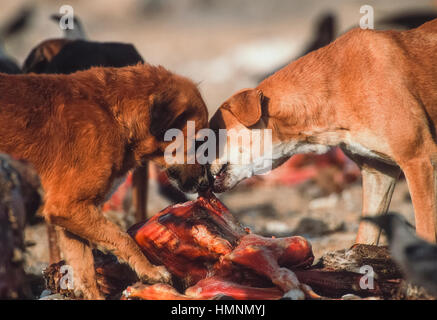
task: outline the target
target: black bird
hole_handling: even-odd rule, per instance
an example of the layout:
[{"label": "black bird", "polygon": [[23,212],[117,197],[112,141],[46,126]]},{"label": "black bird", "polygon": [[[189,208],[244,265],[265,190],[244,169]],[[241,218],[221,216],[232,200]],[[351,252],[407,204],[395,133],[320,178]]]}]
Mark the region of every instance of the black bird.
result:
[{"label": "black bird", "polygon": [[401,215],[393,213],[386,214],[375,217],[366,217],[361,220],[372,222],[381,228],[386,234],[389,242],[392,259],[396,262],[404,273],[406,279],[417,285],[424,287],[431,295],[437,295],[437,245],[428,242],[416,236],[414,227],[405,220]]}]

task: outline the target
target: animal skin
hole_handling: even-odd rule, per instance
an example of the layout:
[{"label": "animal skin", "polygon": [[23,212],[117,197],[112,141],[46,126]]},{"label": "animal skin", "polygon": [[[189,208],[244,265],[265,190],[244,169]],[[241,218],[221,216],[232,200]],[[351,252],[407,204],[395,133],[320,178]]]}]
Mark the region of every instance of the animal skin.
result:
[{"label": "animal skin", "polygon": [[[167,165],[162,154],[170,142],[164,142],[163,135],[168,128],[179,128],[186,136],[186,121],[195,121],[196,131],[207,126],[208,113],[204,102],[196,86],[188,79],[174,74],[161,67],[139,64],[135,66],[120,68],[96,68],[68,75],[12,75],[0,74],[0,151],[10,154],[16,158],[27,160],[32,163],[40,175],[45,194],[43,213],[47,221],[62,228],[59,241],[65,260],[74,268],[75,290],[83,293],[85,298],[103,298],[97,288],[90,242],[111,251],[135,270],[139,277],[151,282],[168,281],[170,276],[165,268],[152,266],[131,238],[114,224],[105,219],[99,209],[115,181],[124,176],[131,170],[150,160],[171,171],[171,175],[185,191],[194,190],[208,183],[205,169],[198,164],[182,165]],[[192,177],[204,176],[203,182]]]},{"label": "animal skin", "polygon": [[186,295],[180,295],[169,285],[137,285],[126,290],[127,296],[148,299],[156,299],[158,291],[162,294],[162,299],[180,298],[209,299],[218,294],[223,294],[238,299],[278,299],[284,294],[300,300],[311,294],[305,285],[301,284],[291,269],[309,267],[314,259],[310,243],[301,236],[278,238],[268,238],[249,233],[249,230],[242,227],[226,207],[212,193],[206,192],[196,200],[170,206],[158,213],[148,220],[132,227],[127,231],[135,240],[148,258],[157,265],[165,265],[173,277],[173,285]]},{"label": "animal skin", "polygon": [[[416,29],[405,31],[381,31],[353,29],[332,43],[293,62],[259,84],[256,88],[241,90],[223,103],[210,121],[210,127],[216,131],[221,128],[232,129],[240,133],[249,132],[253,129],[271,129],[273,144],[273,169],[295,154],[311,152],[324,153],[331,147],[338,146],[360,166],[363,179],[363,215],[379,215],[387,211],[398,176],[402,169],[406,178],[414,207],[417,233],[428,241],[436,242],[437,211],[436,198],[436,167],[437,151],[435,126],[437,119],[437,66],[435,62],[437,49],[437,20],[433,20]],[[222,192],[231,188],[240,181],[253,175],[253,166],[263,161],[262,154],[260,158],[252,158],[248,165],[224,163],[217,158],[208,170],[214,179],[215,192]],[[380,229],[361,222],[356,243],[378,244]],[[239,154],[250,151],[252,141],[231,150]]]}]

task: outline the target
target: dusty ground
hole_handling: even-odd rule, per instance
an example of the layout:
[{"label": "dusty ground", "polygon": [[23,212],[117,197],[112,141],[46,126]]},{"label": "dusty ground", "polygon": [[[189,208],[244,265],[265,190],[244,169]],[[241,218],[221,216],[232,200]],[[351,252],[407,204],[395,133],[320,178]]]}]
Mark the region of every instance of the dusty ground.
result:
[{"label": "dusty ground", "polygon": [[[174,71],[190,77],[197,81],[212,114],[220,104],[236,90],[255,85],[260,76],[291,60],[311,38],[315,19],[323,12],[333,11],[338,18],[340,34],[357,25],[361,16],[360,8],[364,3],[374,6],[376,20],[392,13],[422,8],[429,9],[436,1],[424,0],[368,0],[296,1],[274,0],[270,1],[256,0],[199,0],[163,1],[164,6],[160,8],[153,5],[153,1],[140,0],[94,1],[79,0],[70,2],[78,16],[82,19],[90,39],[104,41],[120,41],[133,43],[148,63],[163,65]],[[224,202],[241,221],[251,227],[253,231],[267,235],[283,235],[296,234],[307,235],[313,244],[315,255],[319,258],[325,251],[348,247],[352,244],[357,230],[361,201],[361,188],[358,181],[341,194],[319,199],[317,189],[310,184],[294,187],[261,186],[254,188],[240,187],[221,196]],[[41,41],[51,37],[58,37],[62,34],[57,25],[48,19],[49,14],[58,12],[64,1],[42,0],[34,4],[36,10],[30,27],[22,33],[5,42],[6,51],[21,63],[31,49]],[[39,275],[48,260],[45,229],[43,223],[26,228],[26,240],[34,245],[29,247],[28,271]],[[396,189],[391,209],[406,214],[411,220],[413,211],[405,182],[400,182]],[[3,1],[0,16],[0,26],[24,4],[29,3],[25,0]],[[157,193],[152,181],[149,209],[150,213],[157,212],[168,205]],[[115,213],[116,220],[122,220],[119,214]]]}]

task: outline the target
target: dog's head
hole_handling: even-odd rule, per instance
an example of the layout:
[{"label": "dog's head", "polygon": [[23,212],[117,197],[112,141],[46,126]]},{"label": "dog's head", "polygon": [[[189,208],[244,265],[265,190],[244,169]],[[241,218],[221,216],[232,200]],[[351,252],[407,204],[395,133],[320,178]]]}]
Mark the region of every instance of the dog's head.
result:
[{"label": "dog's head", "polygon": [[210,127],[215,133],[217,137],[224,136],[224,131],[219,129],[226,129],[226,139],[227,145],[222,144],[224,139],[218,142],[217,158],[209,165],[209,175],[211,180],[213,180],[213,190],[216,192],[222,192],[235,186],[238,182],[255,174],[260,173],[271,168],[271,156],[265,153],[271,146],[265,146],[268,130],[267,126],[263,118],[263,104],[266,102],[260,89],[244,89],[235,94],[221,105],[210,121]]},{"label": "dog's head", "polygon": [[196,192],[208,187],[208,180],[207,171],[205,167],[197,163],[195,156],[194,136],[199,130],[208,126],[208,113],[207,108],[196,85],[189,79],[176,75],[172,75],[171,79],[162,85],[162,89],[151,94],[149,108],[149,135],[152,139],[151,143],[146,139],[145,147],[153,146],[153,152],[145,150],[144,154],[149,154],[148,158],[158,163],[161,167],[166,168],[170,180],[178,186],[183,192]]}]

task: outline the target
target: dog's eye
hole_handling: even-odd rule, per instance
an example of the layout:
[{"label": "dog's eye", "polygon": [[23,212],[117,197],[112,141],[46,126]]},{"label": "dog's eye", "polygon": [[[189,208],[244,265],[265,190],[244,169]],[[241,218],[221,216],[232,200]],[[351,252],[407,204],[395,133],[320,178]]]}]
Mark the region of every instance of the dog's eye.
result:
[{"label": "dog's eye", "polygon": [[187,119],[188,119],[185,112],[182,113],[182,114],[178,116],[178,118],[174,121],[173,126],[173,128],[179,129],[183,129],[187,124]]}]

